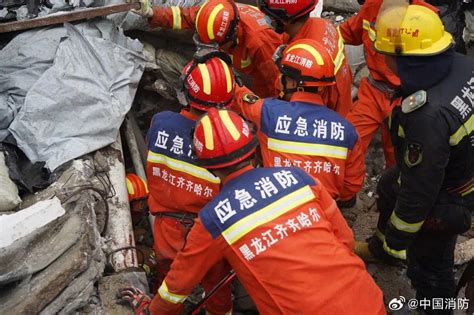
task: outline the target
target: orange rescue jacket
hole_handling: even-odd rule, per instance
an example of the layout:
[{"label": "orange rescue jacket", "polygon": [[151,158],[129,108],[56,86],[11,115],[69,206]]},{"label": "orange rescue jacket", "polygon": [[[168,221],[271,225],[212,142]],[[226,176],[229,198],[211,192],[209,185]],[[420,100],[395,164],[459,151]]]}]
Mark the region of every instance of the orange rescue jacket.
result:
[{"label": "orange rescue jacket", "polygon": [[[238,42],[237,46],[226,51],[232,57],[234,68],[252,77],[253,89],[260,97],[265,97],[276,96],[278,92],[275,87],[274,83],[277,79],[279,75],[279,71],[272,58],[274,52],[279,45],[283,44],[283,36],[274,31],[265,15],[256,8],[252,6],[244,4],[236,3],[239,13],[240,21],[237,27],[238,35]],[[194,29],[194,25],[199,6],[189,7],[190,8],[168,7],[153,7],[154,14],[149,20],[150,27],[160,27],[178,29]]]},{"label": "orange rescue jacket", "polygon": [[195,165],[195,158],[191,148],[192,138],[191,131],[198,117],[193,116],[184,109],[180,114],[168,111],[161,112],[153,116],[152,122],[147,135],[148,150],[147,167],[147,175],[149,191],[149,197],[148,202],[151,213],[155,214],[159,212],[189,212],[196,213],[219,192],[220,180],[205,169]]},{"label": "orange rescue jacket", "polygon": [[323,101],[329,108],[335,110],[345,118],[352,106],[352,76],[350,68],[347,64],[345,56],[343,40],[338,30],[331,22],[321,18],[309,18],[295,37],[290,39],[289,43],[301,39],[311,39],[323,44],[331,55],[335,64],[335,71],[336,85],[332,86],[326,88],[323,94]]},{"label": "orange rescue jacket", "polygon": [[[376,36],[375,27],[376,19],[381,6],[383,2],[382,0],[367,0],[356,15],[346,21],[339,26],[340,32],[345,43],[352,45],[364,45],[364,49],[366,62],[371,75],[375,80],[387,82],[394,86],[400,86],[400,79],[386,66],[384,55],[377,53],[372,46]],[[413,0],[411,4],[422,5],[427,7],[438,13],[438,9],[423,1],[417,0]]]},{"label": "orange rescue jacket", "polygon": [[334,199],[349,200],[361,189],[365,175],[365,158],[362,151],[359,138],[353,126],[339,114],[323,105],[321,97],[317,94],[305,92],[298,92],[294,93],[290,102],[273,99],[257,99],[247,88],[237,88],[233,109],[241,113],[249,120],[255,123],[258,129],[257,133],[260,145],[264,166],[269,167],[274,166],[281,167],[297,166],[316,179],[320,180]]},{"label": "orange rescue jacket", "polygon": [[180,305],[213,264],[223,258],[227,260],[262,314],[385,314],[382,293],[366,270],[363,261],[353,253],[353,236],[335,202],[321,184],[311,178],[299,168],[267,168],[251,169],[247,167],[230,175],[218,196],[201,210],[200,217],[190,232],[186,246],[178,255],[152,302],[150,308],[152,314],[177,314]]}]

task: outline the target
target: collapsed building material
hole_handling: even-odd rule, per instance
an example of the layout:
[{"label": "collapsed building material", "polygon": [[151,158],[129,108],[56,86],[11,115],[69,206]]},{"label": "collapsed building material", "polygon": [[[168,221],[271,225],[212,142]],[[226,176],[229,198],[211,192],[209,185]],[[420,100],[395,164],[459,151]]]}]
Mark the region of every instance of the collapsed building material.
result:
[{"label": "collapsed building material", "polygon": [[456,246],[454,254],[455,260],[455,264],[458,265],[464,264],[474,259],[474,238],[472,238],[460,243],[456,244]]},{"label": "collapsed building material", "polygon": [[140,3],[126,3],[124,4],[118,4],[95,8],[90,8],[69,12],[46,16],[27,20],[4,23],[0,23],[0,33],[10,32],[58,24],[92,18],[127,11],[134,9],[140,9]]},{"label": "collapsed building material", "polygon": [[360,6],[357,0],[324,0],[324,10],[328,11],[343,12],[350,13],[357,12],[360,10]]},{"label": "collapsed building material", "polygon": [[18,189],[16,185],[12,181],[9,176],[9,172],[5,162],[4,152],[0,151],[0,212],[12,210],[18,206],[21,200],[18,194]]},{"label": "collapsed building material", "polygon": [[101,299],[105,314],[122,315],[133,315],[134,313],[128,305],[121,305],[117,303],[116,295],[119,290],[125,287],[130,287],[130,286],[139,288],[148,294],[149,292],[146,276],[144,272],[139,272],[135,270],[135,271],[122,272],[122,273],[101,278],[99,282],[99,294]]},{"label": "collapsed building material", "polygon": [[[136,134],[134,131],[131,120],[128,114],[124,121],[124,135],[131,157],[135,172],[138,176],[147,182],[146,171],[143,163],[142,163],[140,150],[137,143]],[[150,213],[148,217],[150,224],[151,230],[153,233],[154,220],[154,216]]]},{"label": "collapsed building material", "polygon": [[108,200],[109,212],[106,234],[107,243],[106,250],[108,254],[108,261],[115,272],[120,272],[132,268],[138,267],[130,210],[128,199],[128,192],[126,187],[125,172],[125,167],[123,161],[123,157],[121,141],[119,136],[116,142],[100,151],[105,159],[105,164],[109,166],[110,170],[109,172],[110,180],[114,184],[114,188],[116,195]]},{"label": "collapsed building material", "polygon": [[[70,292],[69,299],[75,300],[75,291],[83,291],[90,281],[83,281],[82,286],[78,286],[76,279],[92,267],[90,271],[93,275],[86,278],[97,278],[102,274],[105,263],[105,256],[101,249],[102,245],[95,218],[93,195],[79,194],[74,199],[70,199],[63,205],[66,210],[66,214],[34,232],[30,236],[19,239],[1,251],[0,256],[2,268],[9,268],[17,271],[9,280],[17,280],[8,285],[4,285],[0,295],[0,313],[23,314],[30,314],[37,313],[56,299],[58,295],[65,295]],[[62,309],[65,305],[57,305],[54,309]],[[1,274],[12,275],[11,270]]]},{"label": "collapsed building material", "polygon": [[115,141],[120,126],[125,115],[131,106],[138,82],[144,70],[144,59],[141,53],[142,46],[139,42],[126,37],[109,21],[100,21],[89,26],[94,27],[100,25],[94,36],[82,34],[79,29],[69,24],[65,25],[68,37],[60,43],[54,63],[35,83],[28,92],[23,106],[9,127],[9,130],[15,139],[18,146],[32,162],[46,161],[46,167],[51,170],[70,160],[91,152]]},{"label": "collapsed building material", "polygon": [[0,216],[0,224],[3,228],[0,232],[0,248],[5,248],[21,238],[26,236],[35,230],[42,227],[63,215],[65,211],[62,207],[59,199],[55,198],[54,199],[41,201],[28,208],[12,214],[4,215]]}]

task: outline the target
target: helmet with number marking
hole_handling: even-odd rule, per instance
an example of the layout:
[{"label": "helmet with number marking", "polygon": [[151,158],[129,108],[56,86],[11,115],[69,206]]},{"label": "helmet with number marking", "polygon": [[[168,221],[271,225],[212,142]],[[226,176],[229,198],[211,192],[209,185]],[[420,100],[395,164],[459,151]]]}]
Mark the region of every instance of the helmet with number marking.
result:
[{"label": "helmet with number marking", "polygon": [[209,169],[215,169],[222,168],[236,164],[242,161],[255,152],[258,141],[243,118],[234,112],[226,110],[212,108],[197,122],[194,133],[193,146],[200,165]]}]

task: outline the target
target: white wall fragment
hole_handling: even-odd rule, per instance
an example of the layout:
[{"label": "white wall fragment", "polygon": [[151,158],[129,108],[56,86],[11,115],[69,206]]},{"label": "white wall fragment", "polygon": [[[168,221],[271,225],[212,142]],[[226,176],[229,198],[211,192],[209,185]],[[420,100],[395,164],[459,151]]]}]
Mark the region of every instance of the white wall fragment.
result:
[{"label": "white wall fragment", "polygon": [[19,239],[46,225],[66,213],[57,196],[52,199],[41,201],[27,208],[12,214],[0,215],[0,248],[7,247]]}]

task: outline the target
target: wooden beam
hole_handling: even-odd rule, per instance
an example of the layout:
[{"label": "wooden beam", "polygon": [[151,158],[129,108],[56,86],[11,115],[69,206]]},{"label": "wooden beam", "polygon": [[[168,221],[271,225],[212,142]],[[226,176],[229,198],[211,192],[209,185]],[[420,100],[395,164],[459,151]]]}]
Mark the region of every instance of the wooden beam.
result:
[{"label": "wooden beam", "polygon": [[3,23],[0,24],[0,33],[10,32],[40,27],[74,21],[93,18],[95,17],[128,11],[133,9],[140,10],[140,3],[136,2],[137,3],[132,3],[118,4],[100,7],[88,8],[80,10],[65,12],[59,12],[47,16],[26,20]]}]

